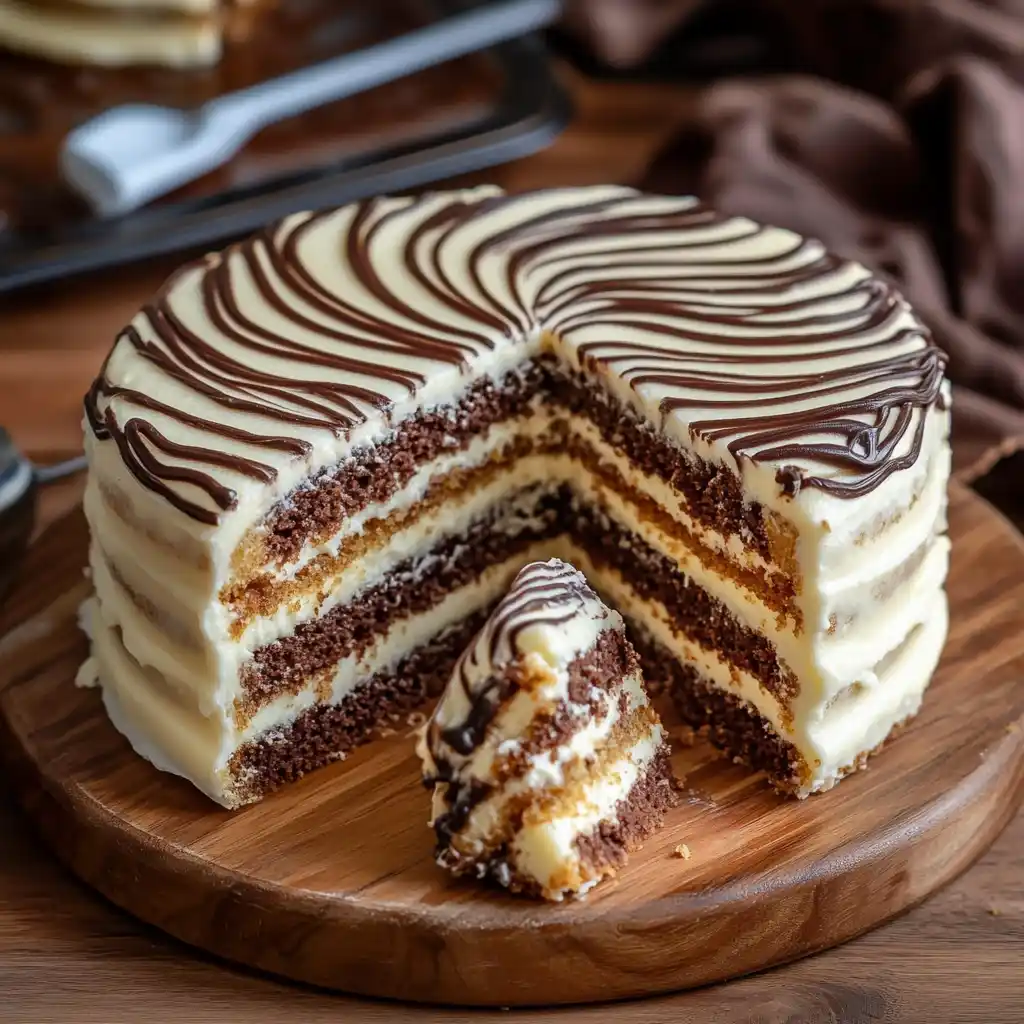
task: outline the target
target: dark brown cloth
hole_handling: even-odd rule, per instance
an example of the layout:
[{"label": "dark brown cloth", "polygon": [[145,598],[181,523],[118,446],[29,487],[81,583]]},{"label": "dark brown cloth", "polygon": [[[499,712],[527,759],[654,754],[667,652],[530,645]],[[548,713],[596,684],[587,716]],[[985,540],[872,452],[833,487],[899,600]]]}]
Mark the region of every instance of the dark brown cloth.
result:
[{"label": "dark brown cloth", "polygon": [[[715,32],[704,53],[756,53],[756,61],[741,74],[725,67],[696,89],[694,109],[677,136],[655,162],[643,184],[651,190],[694,193],[720,209],[791,227],[892,278],[921,312],[950,358],[949,373],[954,385],[954,448],[957,470],[972,480],[1024,446],[1024,0],[711,0],[689,3],[661,0],[657,35],[634,33],[635,53],[648,52],[672,25],[682,27],[679,55],[700,52],[701,34]],[[1003,485],[1024,504],[1023,454],[1002,463]],[[618,7],[620,46],[646,5],[597,0],[597,7]],[[743,48],[728,45],[730,35],[746,40]]]}]

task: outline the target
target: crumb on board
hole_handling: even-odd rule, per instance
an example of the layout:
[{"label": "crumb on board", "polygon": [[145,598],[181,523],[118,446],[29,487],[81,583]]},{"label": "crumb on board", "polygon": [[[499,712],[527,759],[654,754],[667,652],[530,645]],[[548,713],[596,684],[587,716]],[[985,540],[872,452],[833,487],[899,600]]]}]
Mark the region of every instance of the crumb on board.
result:
[{"label": "crumb on board", "polygon": [[1020,729],[1020,725],[1016,722],[1012,722],[1007,725],[1006,730],[1009,733],[1017,733]]},{"label": "crumb on board", "polygon": [[998,907],[988,907],[988,914],[991,916],[1001,916],[1002,912]]},{"label": "crumb on board", "polygon": [[409,727],[418,728],[425,724],[427,719],[425,714],[420,711],[411,711],[406,718],[406,723]]},{"label": "crumb on board", "polygon": [[679,844],[674,849],[674,855],[679,858],[686,860],[691,859],[692,854],[687,844]]}]

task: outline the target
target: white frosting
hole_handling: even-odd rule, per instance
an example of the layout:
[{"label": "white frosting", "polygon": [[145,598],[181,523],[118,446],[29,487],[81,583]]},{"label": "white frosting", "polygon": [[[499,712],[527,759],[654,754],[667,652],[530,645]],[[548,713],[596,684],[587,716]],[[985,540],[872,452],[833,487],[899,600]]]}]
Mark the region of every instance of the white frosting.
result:
[{"label": "white frosting", "polygon": [[[246,780],[232,778],[227,770],[231,756],[244,742],[287,727],[301,712],[320,700],[320,690],[312,683],[262,709],[248,725],[240,728],[234,723],[229,705],[204,711],[159,673],[140,664],[125,648],[118,633],[95,606],[93,651],[98,667],[105,703],[113,723],[128,739],[135,751],[161,769],[184,777],[217,802],[229,807],[237,806],[241,798],[235,788]],[[413,649],[497,599],[520,566],[521,557],[512,562],[492,567],[474,582],[449,594],[440,605],[421,615],[401,620],[362,657],[339,662],[330,684],[329,700],[338,701],[374,672],[392,669]],[[537,557],[541,547],[524,551],[522,558]]]},{"label": "white frosting", "polygon": [[[175,415],[143,407],[124,394],[99,400],[121,420],[139,414],[175,443],[253,460],[274,474],[270,483],[222,465],[200,464],[236,496],[215,527],[185,515],[127,473],[109,473],[152,522],[198,539],[210,551],[219,579],[228,577],[230,552],[245,531],[312,474],[385,437],[413,412],[451,403],[480,377],[500,378],[545,347],[571,367],[580,367],[583,347],[606,386],[685,448],[737,472],[754,499],[808,526],[834,528],[876,506],[805,487],[794,497],[783,496],[775,477],[780,462],[840,481],[847,472],[796,454],[764,463],[733,457],[726,444],[690,437],[690,425],[734,411],[714,404],[718,393],[676,383],[638,381],[638,370],[699,373],[727,389],[729,378],[714,367],[713,357],[747,357],[750,362],[728,362],[729,373],[754,381],[766,354],[784,359],[785,378],[795,383],[757,408],[768,421],[849,397],[851,401],[881,391],[869,371],[888,360],[927,350],[920,323],[900,300],[875,327],[866,326],[871,303],[866,269],[847,262],[823,269],[821,247],[782,229],[760,228],[740,217],[672,230],[671,220],[695,211],[694,200],[648,196],[612,187],[537,192],[505,203],[484,205],[499,194],[495,189],[378,200],[365,210],[353,205],[326,215],[296,214],[275,227],[268,237],[182,270],[160,299],[185,330],[214,346],[223,357],[280,382],[272,399],[222,373],[208,382],[251,408],[230,409],[141,355],[138,344],[169,352],[162,327],[142,313],[132,323],[139,342],[123,334],[105,368],[105,379],[160,398]],[[341,390],[356,419],[344,432],[279,417],[282,411],[309,417],[307,382]],[[607,314],[618,300],[642,297],[655,269],[664,286],[657,314],[635,314],[626,327]],[[941,416],[934,407],[914,410],[891,460],[904,455],[922,418],[930,441],[942,435]],[[393,330],[462,349],[469,361],[461,368],[409,342],[394,348]],[[634,228],[589,239],[584,229],[623,218],[665,219],[656,237]],[[258,438],[279,438],[308,445],[308,454],[247,443],[202,425],[227,423]],[[346,254],[346,238],[364,212],[359,253],[384,285],[383,298]],[[839,369],[852,375],[837,394],[810,392],[806,380]],[[208,496],[189,482],[165,480],[175,495],[216,512]],[[473,215],[444,230],[426,226],[460,202],[475,205]],[[560,212],[564,215],[550,230],[528,229],[518,246],[498,241],[504,234]],[[296,360],[296,350],[312,358],[358,360],[362,371]],[[226,297],[210,308],[203,289],[215,270]],[[512,275],[509,261],[540,242],[550,243],[537,258],[522,260]],[[313,297],[286,275],[299,267],[319,293]],[[368,388],[390,404],[385,410],[345,389]],[[705,402],[661,416],[664,399]],[[898,498],[909,472],[890,475],[891,497]],[[158,460],[173,468],[191,461],[160,451]],[[415,393],[384,374],[419,379]],[[224,309],[227,297],[246,313],[244,322]],[[338,302],[362,327],[339,319]],[[844,332],[841,341],[831,340],[826,328]],[[628,358],[629,345],[648,347]],[[583,287],[602,289],[591,299]]]},{"label": "white frosting", "polygon": [[[85,506],[94,538],[92,559],[104,621],[120,629],[140,687],[166,687],[190,716],[214,723],[217,756],[197,774],[206,779],[240,737],[229,720],[243,669],[255,650],[355,596],[407,559],[423,557],[445,534],[457,534],[527,486],[566,483],[672,561],[744,624],[768,637],[801,690],[792,710],[799,744],[818,757],[809,729],[815,713],[856,683],[871,686],[876,667],[917,628],[940,593],[946,568],[945,487],[949,469],[947,384],[941,401],[906,405],[902,435],[899,404],[846,416],[865,435],[850,443],[856,452],[893,440],[888,459],[907,463],[856,498],[829,492],[866,475],[813,457],[814,445],[835,439],[804,431],[801,450],[760,460],[780,439],[731,421],[738,410],[754,410],[770,426],[834,402],[925,390],[916,370],[934,354],[903,300],[879,292],[858,265],[823,259],[820,245],[740,218],[702,219],[692,200],[654,197],[609,187],[545,192],[497,203],[494,189],[383,200],[322,215],[294,214],[259,239],[182,270],[158,299],[159,317],[141,313],[113,348],[94,404],[95,422],[141,420],[156,432],[133,438],[167,473],[155,487],[141,482],[113,442],[87,428],[90,478]],[[405,418],[455,403],[474,385],[503,379],[543,351],[594,379],[683,449],[739,475],[747,496],[795,528],[800,627],[745,587],[707,568],[690,549],[612,493],[566,453],[530,456],[480,490],[417,520],[318,589],[253,618],[237,638],[233,611],[219,602],[238,542],[312,474],[331,470],[362,447],[388,440]],[[410,509],[446,474],[478,465],[519,437],[544,438],[551,413],[537,406],[523,420],[494,427],[461,450],[455,442],[391,496],[349,517],[335,538],[307,543],[296,558],[269,571],[278,583],[289,580],[316,559],[333,556],[372,522]],[[740,536],[724,536],[695,520],[682,496],[663,480],[641,472],[584,417],[572,416],[567,426],[633,487],[655,500],[702,544],[755,572],[777,571]],[[790,465],[825,482],[784,495],[776,474]],[[268,730],[293,713],[285,703],[257,716]],[[122,699],[119,722],[154,718],[137,707]],[[210,477],[210,487],[178,477],[197,468]],[[474,210],[470,217],[445,218],[462,202]],[[833,389],[815,384],[835,371],[843,378]],[[126,586],[161,625],[139,613]],[[200,338],[218,361],[186,340]],[[558,553],[558,540],[537,550]],[[183,761],[172,748],[161,759]]]}]

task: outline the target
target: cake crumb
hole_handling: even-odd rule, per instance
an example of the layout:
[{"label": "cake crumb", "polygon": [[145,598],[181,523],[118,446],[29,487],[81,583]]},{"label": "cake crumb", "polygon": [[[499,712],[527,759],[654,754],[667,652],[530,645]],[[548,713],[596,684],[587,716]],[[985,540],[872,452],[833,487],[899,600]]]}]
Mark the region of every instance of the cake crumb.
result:
[{"label": "cake crumb", "polygon": [[414,729],[419,728],[426,723],[426,715],[420,711],[411,711],[406,718],[406,724]]},{"label": "cake crumb", "polygon": [[1002,911],[998,908],[993,906],[988,908],[988,914],[991,916],[1002,916]]},{"label": "cake crumb", "polygon": [[1006,730],[1009,733],[1017,733],[1020,728],[1019,723],[1013,722],[1007,725]]},{"label": "cake crumb", "polygon": [[397,735],[397,731],[396,730],[386,726],[378,727],[377,733],[380,738],[388,738]]},{"label": "cake crumb", "polygon": [[690,860],[692,855],[688,845],[684,844],[680,844],[675,847],[674,851],[674,855],[679,858],[686,860]]}]

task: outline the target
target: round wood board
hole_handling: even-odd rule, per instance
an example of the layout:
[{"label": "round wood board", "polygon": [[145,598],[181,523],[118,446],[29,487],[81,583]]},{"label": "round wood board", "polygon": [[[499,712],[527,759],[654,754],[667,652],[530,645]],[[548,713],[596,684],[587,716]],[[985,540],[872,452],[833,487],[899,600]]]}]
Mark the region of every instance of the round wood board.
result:
[{"label": "round wood board", "polygon": [[[448,878],[432,863],[427,794],[421,787],[409,728],[375,741],[348,758],[241,812],[223,812],[182,781],[139,760],[105,719],[97,692],[73,686],[86,646],[76,627],[76,610],[85,593],[86,531],[79,513],[53,526],[30,552],[2,624],[11,631],[0,642],[0,740],[23,804],[59,856],[81,877],[117,904],[180,939],[231,960],[307,982],[362,994],[444,1003],[511,1005],[578,1002],[635,996],[723,980],[835,945],[897,914],[955,876],[989,844],[1014,811],[1024,790],[1024,546],[1011,526],[974,494],[956,487],[951,494],[951,631],[945,655],[919,716],[897,741],[832,792],[801,802],[780,799],[758,778],[699,746],[677,750],[674,766],[686,782],[685,801],[617,879],[580,901],[548,906]],[[690,850],[689,860],[673,854],[682,843]]]}]

